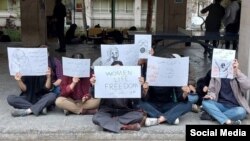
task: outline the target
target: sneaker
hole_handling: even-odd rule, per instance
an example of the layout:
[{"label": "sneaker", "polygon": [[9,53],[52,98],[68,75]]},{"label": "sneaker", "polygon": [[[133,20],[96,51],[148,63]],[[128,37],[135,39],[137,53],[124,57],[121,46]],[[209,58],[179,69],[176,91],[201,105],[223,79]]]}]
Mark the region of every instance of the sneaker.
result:
[{"label": "sneaker", "polygon": [[70,112],[67,110],[63,110],[65,116],[68,116]]},{"label": "sneaker", "polygon": [[213,122],[214,118],[205,111],[203,111],[200,117],[201,120],[212,120]]},{"label": "sneaker", "polygon": [[149,126],[158,125],[159,123],[158,124],[158,119],[156,118],[146,118],[145,122],[145,126]]},{"label": "sneaker", "polygon": [[141,127],[139,123],[134,123],[136,124],[131,124],[125,125],[126,126],[122,129],[127,130],[139,131]]},{"label": "sneaker", "polygon": [[241,125],[242,124],[241,120],[235,120],[237,121],[232,121],[232,125]]},{"label": "sneaker", "polygon": [[201,112],[200,111],[200,107],[196,104],[192,104],[192,112],[197,113]]},{"label": "sneaker", "polygon": [[180,124],[179,123],[179,118],[176,118],[176,119],[173,124],[176,125]]},{"label": "sneaker", "polygon": [[44,109],[43,107],[42,114],[46,115],[47,113],[47,108],[45,107]]},{"label": "sneaker", "polygon": [[15,109],[12,113],[11,111],[11,115],[14,117],[26,116],[29,115],[27,111],[25,110],[27,109]]}]

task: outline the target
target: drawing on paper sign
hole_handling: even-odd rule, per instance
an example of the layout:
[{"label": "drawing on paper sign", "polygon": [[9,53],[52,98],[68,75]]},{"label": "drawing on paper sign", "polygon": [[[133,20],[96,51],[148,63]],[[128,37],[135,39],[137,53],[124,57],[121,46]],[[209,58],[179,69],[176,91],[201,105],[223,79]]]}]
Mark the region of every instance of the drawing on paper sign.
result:
[{"label": "drawing on paper sign", "polygon": [[235,50],[218,49],[214,49],[213,54],[212,62],[211,77],[226,78],[233,78],[233,66],[232,64],[235,57]]},{"label": "drawing on paper sign", "polygon": [[48,70],[48,55],[47,48],[14,48],[8,47],[8,55],[9,67],[10,75],[14,75],[18,72],[19,72],[23,75],[21,76],[34,76],[45,75],[47,70]]},{"label": "drawing on paper sign", "polygon": [[216,64],[218,69],[219,75],[221,78],[228,78],[228,76],[230,72],[229,73],[230,69],[230,65],[232,65],[232,62],[225,60],[215,60],[215,64]]},{"label": "drawing on paper sign", "polygon": [[121,45],[101,45],[101,59],[102,65],[107,66],[111,65],[114,61],[122,61],[124,65],[136,65],[138,61],[138,56],[139,54],[135,49],[133,44],[123,44]]},{"label": "drawing on paper sign", "polygon": [[119,55],[119,51],[117,47],[111,47],[113,48],[109,48],[109,50],[107,52],[108,57],[109,57],[105,64],[108,64],[106,63],[110,64],[115,61],[118,61]]},{"label": "drawing on paper sign", "polygon": [[187,85],[188,78],[189,62],[189,57],[175,58],[168,59],[170,58],[165,58],[150,56],[148,59],[148,63],[146,76],[149,86],[182,86]]},{"label": "drawing on paper sign", "polygon": [[140,40],[138,43],[138,44],[140,47],[140,53],[145,53],[146,51],[147,46],[148,48],[148,41],[146,40]]},{"label": "drawing on paper sign", "polygon": [[29,59],[26,55],[24,51],[19,49],[17,49],[12,53],[11,57],[13,58],[12,60],[13,62],[11,64],[11,69],[15,71],[13,72],[32,72],[32,67],[31,67],[28,68],[24,66],[24,64],[30,64]]}]

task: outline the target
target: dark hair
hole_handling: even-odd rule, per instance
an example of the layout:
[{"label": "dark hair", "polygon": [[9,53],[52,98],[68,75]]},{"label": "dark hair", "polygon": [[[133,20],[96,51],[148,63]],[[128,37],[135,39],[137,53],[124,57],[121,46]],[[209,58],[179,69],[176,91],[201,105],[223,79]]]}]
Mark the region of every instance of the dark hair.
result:
[{"label": "dark hair", "polygon": [[117,65],[117,64],[121,66],[123,66],[123,63],[120,61],[115,61],[110,65],[112,66]]},{"label": "dark hair", "polygon": [[71,24],[70,27],[70,29],[75,30],[77,27],[77,25],[75,24]]},{"label": "dark hair", "polygon": [[82,59],[84,58],[84,55],[81,53],[76,53],[72,55],[71,58],[75,58]]},{"label": "dark hair", "polygon": [[215,0],[215,3],[221,3],[222,0]]}]

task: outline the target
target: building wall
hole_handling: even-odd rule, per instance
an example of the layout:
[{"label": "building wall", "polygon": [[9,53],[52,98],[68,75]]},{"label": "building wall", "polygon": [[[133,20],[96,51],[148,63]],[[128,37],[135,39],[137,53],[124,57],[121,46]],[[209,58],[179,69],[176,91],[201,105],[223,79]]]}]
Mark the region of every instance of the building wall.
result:
[{"label": "building wall", "polygon": [[0,27],[4,27],[6,24],[6,20],[7,18],[12,17],[11,19],[13,20],[13,24],[15,24],[17,26],[21,26],[20,17],[20,0],[16,0],[16,1],[14,4],[12,1],[8,0],[0,0]]},{"label": "building wall", "polygon": [[181,0],[181,2],[178,1],[180,0],[173,0],[169,1],[163,0],[157,0],[157,4],[156,21],[157,25],[156,26],[156,31],[163,32],[176,32],[178,29],[178,27],[182,27],[185,28],[186,26],[186,7],[187,5],[186,0]]}]

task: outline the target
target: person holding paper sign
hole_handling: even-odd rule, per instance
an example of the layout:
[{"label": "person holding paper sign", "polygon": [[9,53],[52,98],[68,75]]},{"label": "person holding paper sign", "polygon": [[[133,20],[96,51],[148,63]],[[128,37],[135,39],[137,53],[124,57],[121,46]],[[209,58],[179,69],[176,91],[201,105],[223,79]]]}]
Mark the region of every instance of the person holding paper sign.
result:
[{"label": "person holding paper sign", "polygon": [[[168,87],[148,86],[147,82],[144,83],[143,88],[145,94],[140,103],[139,106],[141,108],[146,112],[149,117],[147,119],[146,117],[145,126],[150,126],[157,125],[162,123],[175,124],[179,124],[179,118],[180,116],[185,114],[190,111],[191,111],[192,107],[192,103],[189,100],[188,96],[190,92],[188,86],[184,88],[180,87]],[[167,53],[167,58],[172,58],[175,56],[168,54]]]},{"label": "person holding paper sign", "polygon": [[250,88],[250,79],[240,71],[239,66],[237,59],[235,59],[232,65],[233,65],[234,78],[233,79],[223,78],[211,78],[209,86],[207,95],[205,95],[203,99],[202,104],[204,110],[221,124],[231,125],[232,124],[241,124],[241,120],[242,120],[247,117],[246,116],[248,112],[249,115],[250,111],[250,108],[246,99],[245,95]]},{"label": "person holding paper sign", "polygon": [[[94,124],[101,126],[104,130],[116,133],[118,133],[122,130],[133,130],[137,131],[140,130],[141,126],[144,122],[143,120],[144,114],[139,108],[138,110],[136,103],[138,103],[140,99],[136,99],[116,98],[118,99],[112,98],[114,99],[101,99],[101,100],[98,112],[94,115],[92,120]],[[93,87],[91,89],[91,94],[94,95],[94,86],[96,81],[95,76],[94,74],[90,81]],[[110,65],[116,67],[123,66],[123,63],[120,61],[115,61]],[[140,83],[143,84],[144,80],[142,76],[141,78],[139,78]]]},{"label": "person holding paper sign", "polygon": [[[48,64],[51,69],[51,78],[52,86],[51,91],[57,95],[57,97],[60,93],[60,84],[62,80],[63,73],[62,72],[62,65],[61,61],[57,58],[53,56],[52,57],[48,51]],[[46,45],[41,45],[40,48],[48,48],[48,46]]]},{"label": "person holding paper sign", "polygon": [[42,109],[45,109],[53,104],[56,98],[56,96],[54,93],[50,92],[51,86],[51,70],[49,67],[49,69],[46,76],[26,76],[22,77],[22,74],[18,73],[16,73],[15,78],[22,92],[21,92],[20,96],[13,95],[9,95],[7,98],[7,102],[16,109],[11,113],[13,117],[26,116],[32,114],[36,115],[37,116],[42,113],[46,114],[48,112],[43,112],[44,110]]},{"label": "person holding paper sign", "polygon": [[[99,103],[99,99],[93,99],[89,93],[89,89],[91,85],[89,81],[89,78],[83,78],[73,77],[63,76],[61,86],[60,84],[61,91],[61,95],[56,100],[56,106],[64,110],[64,114],[67,115],[71,112],[71,113],[78,114],[92,114],[96,112],[96,108],[98,107]],[[80,53],[76,53],[72,55],[72,58],[77,58],[81,59],[85,57]]]}]

